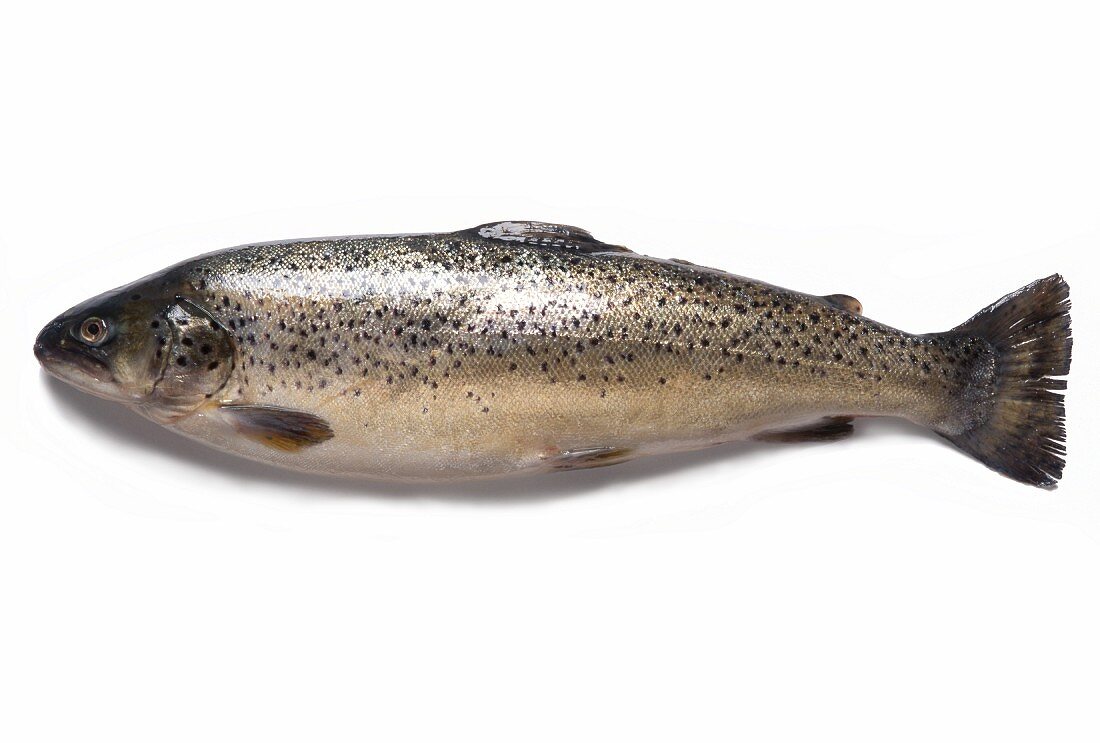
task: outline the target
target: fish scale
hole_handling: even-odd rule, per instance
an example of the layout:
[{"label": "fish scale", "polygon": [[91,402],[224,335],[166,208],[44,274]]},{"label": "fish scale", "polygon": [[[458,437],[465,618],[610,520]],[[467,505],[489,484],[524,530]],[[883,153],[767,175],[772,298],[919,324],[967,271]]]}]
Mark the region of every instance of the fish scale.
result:
[{"label": "fish scale", "polygon": [[[851,296],[812,296],[681,261],[653,259],[601,242],[578,228],[534,222],[499,222],[455,233],[331,238],[252,244],[196,258],[117,291],[101,314],[138,315],[162,303],[184,300],[224,331],[230,349],[223,358],[197,359],[192,368],[213,364],[225,378],[192,409],[162,407],[143,399],[135,408],[183,433],[232,452],[298,469],[401,479],[459,478],[604,465],[647,454],[692,449],[755,436],[775,441],[843,436],[851,416],[896,415],[930,427],[966,449],[965,436],[994,418],[1003,374],[1022,353],[973,328],[923,335],[910,334],[864,318]],[[1046,306],[1033,324],[1044,340],[1039,379],[1068,372],[1068,304],[1060,277],[1040,286]],[[1051,399],[1052,381],[1034,392],[1043,423],[1036,445],[1047,456],[1060,441],[1061,401]],[[310,416],[314,440],[300,432],[307,419],[299,417],[282,432],[272,411]],[[1034,465],[1045,484],[1062,460],[1046,456]],[[86,303],[54,322],[64,324],[95,310]],[[169,378],[186,387],[189,373],[173,368]],[[220,353],[220,345],[206,342],[209,355]]]}]

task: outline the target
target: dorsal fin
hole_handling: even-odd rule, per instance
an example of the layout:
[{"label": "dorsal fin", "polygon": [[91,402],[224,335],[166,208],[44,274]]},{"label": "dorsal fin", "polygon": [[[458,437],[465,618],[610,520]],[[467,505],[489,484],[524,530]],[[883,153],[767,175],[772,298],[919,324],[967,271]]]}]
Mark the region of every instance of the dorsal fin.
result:
[{"label": "dorsal fin", "polygon": [[862,315],[862,305],[860,301],[853,297],[843,294],[833,294],[821,297],[824,302],[844,311],[858,315]]},{"label": "dorsal fin", "polygon": [[604,243],[596,239],[586,230],[573,226],[533,221],[504,221],[481,225],[469,231],[483,239],[517,243],[534,246],[556,248],[588,253],[623,252],[632,252],[625,247]]}]

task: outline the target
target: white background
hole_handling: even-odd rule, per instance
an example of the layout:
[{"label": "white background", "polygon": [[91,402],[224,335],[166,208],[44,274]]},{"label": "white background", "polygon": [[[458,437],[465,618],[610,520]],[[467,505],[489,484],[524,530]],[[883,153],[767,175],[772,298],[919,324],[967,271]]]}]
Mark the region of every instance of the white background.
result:
[{"label": "white background", "polygon": [[[3,253],[3,494],[0,498],[0,737],[6,741],[681,740],[1097,740],[1100,734],[1100,503],[1096,449],[1100,214],[1100,30],[1095,3],[609,3],[559,1],[540,3],[24,3],[5,8],[0,29],[0,247]],[[459,487],[403,487],[313,479],[231,459],[46,379],[30,354],[34,334],[49,318],[86,297],[204,251],[255,240],[350,233],[451,230],[501,218],[570,222],[647,254],[688,259],[809,292],[855,294],[872,318],[913,331],[945,330],[1008,291],[1057,270],[1073,285],[1075,350],[1068,401],[1070,450],[1064,483],[1052,493],[1013,484],[912,426],[861,420],[853,440],[828,445],[744,446],[577,473]]]}]

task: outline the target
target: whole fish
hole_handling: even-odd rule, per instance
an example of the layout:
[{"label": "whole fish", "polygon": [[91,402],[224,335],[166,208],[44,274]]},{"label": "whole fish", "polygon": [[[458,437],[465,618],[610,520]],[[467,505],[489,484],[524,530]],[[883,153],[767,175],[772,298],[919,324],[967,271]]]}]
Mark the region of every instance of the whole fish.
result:
[{"label": "whole fish", "polygon": [[925,426],[996,471],[1033,486],[1053,486],[1063,473],[1065,446],[1063,391],[1071,353],[1068,285],[1055,274],[1002,298],[951,331],[913,335],[867,319],[852,296],[812,296],[681,261],[654,259],[597,240],[582,228],[514,220],[446,234],[341,237],[251,244],[198,257],[82,303],[50,322],[36,339],[35,353],[48,372],[92,394],[121,402],[160,424],[225,451],[299,470],[394,479],[455,479],[601,466],[655,453],[695,449],[747,438],[772,441],[834,440],[851,434],[854,416],[898,416]]}]

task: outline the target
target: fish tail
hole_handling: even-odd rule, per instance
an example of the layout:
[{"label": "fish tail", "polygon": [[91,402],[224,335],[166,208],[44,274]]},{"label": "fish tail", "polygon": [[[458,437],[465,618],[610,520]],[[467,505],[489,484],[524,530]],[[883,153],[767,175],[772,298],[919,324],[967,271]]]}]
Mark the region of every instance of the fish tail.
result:
[{"label": "fish tail", "polygon": [[1065,451],[1065,417],[1064,396],[1057,391],[1066,389],[1066,380],[1052,378],[1068,374],[1071,358],[1069,285],[1058,274],[1034,282],[998,300],[944,336],[984,340],[990,349],[984,367],[960,393],[956,414],[933,429],[990,468],[1016,480],[1040,487],[1053,487],[1062,476]]}]

